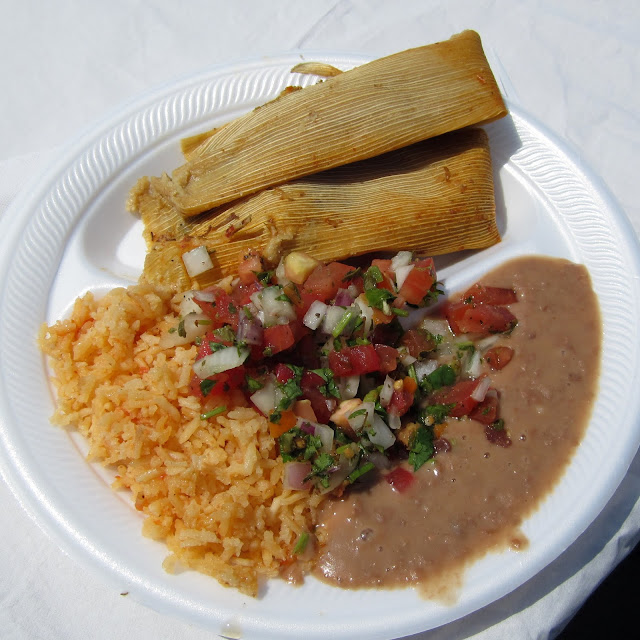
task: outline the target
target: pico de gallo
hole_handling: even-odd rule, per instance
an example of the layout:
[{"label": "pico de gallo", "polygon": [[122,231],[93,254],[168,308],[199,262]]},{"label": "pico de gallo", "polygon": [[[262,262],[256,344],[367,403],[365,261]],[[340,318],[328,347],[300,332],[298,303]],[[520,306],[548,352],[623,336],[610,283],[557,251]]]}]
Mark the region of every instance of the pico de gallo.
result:
[{"label": "pico de gallo", "polygon": [[276,438],[284,465],[286,488],[339,493],[359,479],[381,473],[399,492],[410,486],[413,472],[453,445],[446,437],[447,420],[472,419],[484,426],[489,441],[505,447],[511,443],[500,415],[499,394],[492,386],[491,371],[504,368],[515,354],[497,338],[510,334],[518,322],[508,306],[518,301],[515,290],[474,285],[457,300],[450,300],[431,313],[419,310],[434,305],[441,294],[433,260],[402,251],[391,259],[373,259],[369,265],[356,267],[338,262],[324,264],[299,251],[287,255],[274,270],[266,269],[259,254],[249,253],[240,264],[237,276],[210,288],[182,293],[179,322],[164,339],[176,344],[197,343],[198,349],[191,386],[192,393],[204,399],[203,421],[226,411],[228,394],[241,392],[269,420],[271,435]]}]

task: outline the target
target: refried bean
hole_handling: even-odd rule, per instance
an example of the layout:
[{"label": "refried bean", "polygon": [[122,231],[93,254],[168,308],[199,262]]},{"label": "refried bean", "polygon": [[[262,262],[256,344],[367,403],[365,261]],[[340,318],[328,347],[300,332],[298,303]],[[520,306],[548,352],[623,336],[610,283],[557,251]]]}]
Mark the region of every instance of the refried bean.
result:
[{"label": "refried bean", "polygon": [[460,586],[466,565],[491,551],[526,548],[528,542],[520,530],[521,525],[559,481],[585,431],[597,391],[601,342],[601,322],[598,304],[586,268],[561,259],[529,256],[511,260],[482,278],[482,284],[515,289],[519,302],[509,306],[519,321],[510,335],[500,336],[498,343],[513,348],[515,357],[503,370],[491,372],[492,385],[499,391],[502,418],[512,445],[504,447],[488,441],[483,425],[468,419],[449,419],[444,436],[453,445],[416,472],[416,480],[406,492],[397,492],[383,480],[364,490],[349,492],[342,499],[329,501],[321,515],[318,531],[322,545],[318,551],[315,576],[344,588],[393,588],[414,585],[427,597],[450,600]]}]

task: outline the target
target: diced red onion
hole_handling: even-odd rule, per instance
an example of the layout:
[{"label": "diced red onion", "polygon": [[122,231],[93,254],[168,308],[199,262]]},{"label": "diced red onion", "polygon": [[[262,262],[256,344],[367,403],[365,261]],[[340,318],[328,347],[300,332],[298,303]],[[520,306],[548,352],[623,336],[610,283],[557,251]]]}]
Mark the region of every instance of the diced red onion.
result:
[{"label": "diced red onion", "polygon": [[305,478],[311,473],[311,465],[310,461],[300,462],[293,461],[285,463],[284,468],[283,485],[284,489],[299,490],[311,489],[311,481],[305,482]]},{"label": "diced red onion", "polygon": [[315,428],[314,424],[313,424],[308,421],[303,421],[299,423],[299,428],[304,432],[310,435],[315,435]]},{"label": "diced red onion", "polygon": [[487,376],[480,379],[479,383],[474,390],[470,395],[472,399],[478,402],[482,402],[484,399],[489,388],[491,384],[491,379]]},{"label": "diced red onion", "polygon": [[244,342],[251,345],[261,345],[263,340],[263,328],[257,317],[257,310],[252,314],[252,318],[247,317],[245,313],[241,311],[239,317],[237,336],[238,342]]},{"label": "diced red onion", "polygon": [[349,307],[353,302],[353,298],[350,293],[347,289],[338,289],[335,299],[335,305],[338,306]]}]

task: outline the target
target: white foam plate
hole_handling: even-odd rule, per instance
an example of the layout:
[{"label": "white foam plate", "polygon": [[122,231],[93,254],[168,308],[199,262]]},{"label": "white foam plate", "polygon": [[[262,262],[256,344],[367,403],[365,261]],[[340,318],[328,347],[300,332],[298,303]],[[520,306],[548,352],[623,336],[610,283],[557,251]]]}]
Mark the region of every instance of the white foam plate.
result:
[{"label": "white foam plate", "polygon": [[[5,479],[31,515],[67,552],[93,567],[147,606],[209,627],[213,632],[246,638],[350,638],[387,639],[434,628],[483,607],[518,587],[557,557],[595,519],[624,476],[640,442],[639,402],[639,251],[633,230],[602,184],[541,127],[515,108],[509,117],[488,127],[495,166],[499,224],[504,242],[486,251],[438,259],[439,274],[451,291],[466,285],[509,257],[533,253],[564,257],[587,265],[602,308],[604,353],[600,389],[586,435],[558,486],[522,527],[531,543],[527,551],[490,554],[469,568],[458,602],[451,607],[421,600],[413,591],[343,591],[310,579],[299,589],[280,581],[270,582],[259,599],[250,599],[192,571],[173,576],[161,570],[166,548],[141,536],[142,520],[125,495],[110,491],[111,473],[85,461],[82,440],[48,423],[54,406],[43,357],[34,345],[40,323],[54,321],[66,313],[77,296],[89,289],[101,291],[137,280],[145,252],[140,223],[125,210],[126,193],[139,176],[169,170],[180,165],[179,138],[220,124],[276,96],[288,84],[309,84],[317,79],[289,73],[301,56],[294,54],[217,68],[145,96],[114,114],[67,149],[49,171],[33,181],[0,220],[0,309],[0,463]],[[307,55],[307,59],[323,60],[344,69],[366,61],[358,57]]]}]

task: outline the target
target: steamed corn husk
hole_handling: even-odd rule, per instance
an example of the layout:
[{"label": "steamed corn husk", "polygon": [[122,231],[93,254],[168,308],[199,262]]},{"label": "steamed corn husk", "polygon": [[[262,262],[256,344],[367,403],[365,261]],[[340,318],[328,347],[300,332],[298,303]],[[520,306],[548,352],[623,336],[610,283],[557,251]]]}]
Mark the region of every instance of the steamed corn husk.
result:
[{"label": "steamed corn husk", "polygon": [[185,270],[171,261],[172,274],[167,274],[167,259],[202,244],[212,251],[213,270],[191,281],[202,287],[235,271],[239,263],[249,250],[257,250],[273,265],[286,253],[295,250],[304,251],[323,261],[340,260],[370,252],[407,250],[433,255],[491,246],[501,239],[496,225],[492,170],[487,135],[481,128],[454,132],[367,160],[337,168],[272,188],[198,216],[185,219],[173,203],[163,197],[162,178],[149,179],[137,194],[137,205],[142,215],[149,252],[142,279],[167,287],[175,277],[177,291],[188,279]]},{"label": "steamed corn husk", "polygon": [[412,49],[371,62],[299,91],[293,91],[221,127],[199,145],[196,153],[189,149],[189,161],[159,184],[164,196],[185,216],[191,216],[272,186],[334,167],[368,158],[470,125],[489,122],[505,115],[507,111],[483,51],[478,33],[466,31],[447,41]]}]

